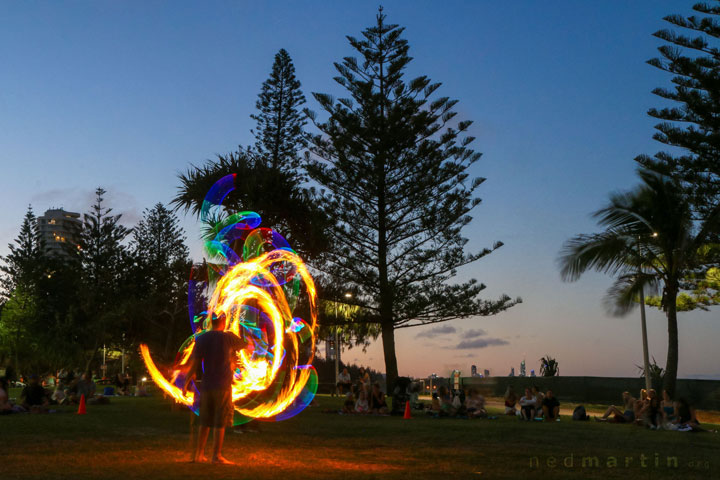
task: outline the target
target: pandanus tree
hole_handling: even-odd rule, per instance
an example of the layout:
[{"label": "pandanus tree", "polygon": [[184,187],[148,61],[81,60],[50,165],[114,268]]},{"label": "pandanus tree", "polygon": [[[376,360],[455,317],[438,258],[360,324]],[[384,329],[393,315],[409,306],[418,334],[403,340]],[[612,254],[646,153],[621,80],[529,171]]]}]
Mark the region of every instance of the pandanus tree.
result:
[{"label": "pandanus tree", "polygon": [[668,327],[668,348],[663,387],[672,395],[675,391],[678,363],[678,338],[677,297],[686,286],[683,280],[702,267],[703,242],[713,225],[706,223],[698,226],[692,222],[691,207],[678,182],[650,171],[642,170],[638,172],[643,184],[630,192],[611,195],[609,204],[592,215],[605,230],[599,233],[579,235],[567,241],[563,247],[559,260],[562,278],[567,281],[575,281],[589,269],[615,276],[616,280],[607,293],[615,314],[625,314],[635,307],[641,292],[646,288],[662,287],[660,306],[666,314]]},{"label": "pandanus tree", "polygon": [[553,358],[548,355],[540,359],[540,370],[541,376],[550,377],[559,375],[559,366],[557,361]]}]

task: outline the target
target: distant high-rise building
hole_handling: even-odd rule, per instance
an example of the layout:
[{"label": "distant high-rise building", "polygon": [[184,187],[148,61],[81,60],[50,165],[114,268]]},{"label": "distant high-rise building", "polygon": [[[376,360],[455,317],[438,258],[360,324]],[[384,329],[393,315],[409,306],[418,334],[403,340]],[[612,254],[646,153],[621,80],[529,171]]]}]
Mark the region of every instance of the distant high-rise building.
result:
[{"label": "distant high-rise building", "polygon": [[524,359],[521,363],[520,368],[520,375],[521,377],[525,377],[526,375],[526,368],[525,361]]},{"label": "distant high-rise building", "polygon": [[511,367],[511,371],[509,375],[510,377],[514,377],[515,375],[515,371],[514,367]]},{"label": "distant high-rise building", "polygon": [[475,365],[471,365],[471,376],[473,377],[477,377],[478,375],[477,366]]},{"label": "distant high-rise building", "polygon": [[82,225],[79,213],[67,212],[62,209],[48,209],[44,215],[37,218],[38,229],[45,245],[45,253],[52,255],[68,255],[68,248],[77,248],[80,232]]},{"label": "distant high-rise building", "polygon": [[484,369],[484,370],[483,374],[485,378],[490,377],[490,371],[488,369]]}]

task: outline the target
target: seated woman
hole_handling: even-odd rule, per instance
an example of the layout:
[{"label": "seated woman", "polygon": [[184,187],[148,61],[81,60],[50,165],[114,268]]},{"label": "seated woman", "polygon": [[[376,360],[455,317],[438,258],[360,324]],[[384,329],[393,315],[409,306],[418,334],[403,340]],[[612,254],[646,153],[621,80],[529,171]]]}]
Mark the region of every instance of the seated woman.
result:
[{"label": "seated woman", "polygon": [[696,411],[685,398],[681,398],[678,400],[677,413],[677,417],[673,423],[675,429],[682,431],[692,431],[699,432],[708,431],[701,427],[696,415]]},{"label": "seated woman", "polygon": [[542,402],[544,398],[544,394],[540,391],[538,386],[534,385],[532,388],[532,392],[536,399],[535,409],[536,413],[535,412],[536,417],[542,417]]},{"label": "seated woman", "polygon": [[[613,405],[608,408],[601,418],[595,417],[595,421],[608,421],[612,423],[631,423],[635,420],[634,406],[636,401],[634,397],[631,396],[630,392],[626,391],[622,393],[623,405],[623,410]],[[611,414],[614,417],[609,418]]]},{"label": "seated woman", "polygon": [[379,383],[375,382],[372,387],[372,391],[370,401],[370,412],[377,414],[387,414],[388,410],[386,402],[385,394],[381,391]]},{"label": "seated woman", "polygon": [[364,388],[359,388],[358,398],[355,404],[355,413],[365,414],[369,412],[369,406],[366,392]]},{"label": "seated woman", "polygon": [[68,396],[66,392],[66,388],[61,381],[58,381],[55,389],[51,397],[52,401],[59,405],[61,405],[66,402],[70,402]]},{"label": "seated woman", "polygon": [[448,388],[443,385],[438,390],[438,398],[440,406],[440,416],[452,416],[456,415],[457,411],[453,404],[453,397],[450,393]]},{"label": "seated woman", "polygon": [[640,412],[640,417],[642,420],[644,425],[652,429],[658,429],[660,424],[659,421],[661,416],[660,403],[656,392],[653,388],[647,391],[647,398]]},{"label": "seated woman", "polygon": [[504,396],[505,412],[506,415],[514,416],[518,413],[515,406],[517,404],[518,398],[512,386],[508,386]]},{"label": "seated woman", "polygon": [[349,414],[355,413],[355,405],[356,401],[355,400],[354,389],[351,387],[345,396],[345,399],[342,410],[342,413]]},{"label": "seated woman", "polygon": [[468,395],[465,400],[465,404],[467,415],[471,418],[487,418],[487,412],[485,408],[485,399],[479,392],[476,388],[471,388]]},{"label": "seated woman", "polygon": [[521,418],[527,421],[531,421],[535,416],[536,412],[535,407],[537,399],[531,392],[530,388],[525,388],[525,395],[520,399],[519,403],[521,407]]},{"label": "seated woman", "polygon": [[641,388],[639,398],[635,400],[633,408],[634,416],[634,422],[636,425],[640,425],[644,424],[642,416],[643,414],[643,410],[647,402],[647,390]]},{"label": "seated woman", "polygon": [[677,407],[675,403],[671,398],[667,390],[663,390],[662,393],[661,410],[663,425],[667,425],[673,422],[677,416]]},{"label": "seated woman", "polygon": [[559,402],[554,396],[552,390],[547,390],[542,405],[543,411],[543,415],[546,421],[555,421],[560,419],[559,414]]}]

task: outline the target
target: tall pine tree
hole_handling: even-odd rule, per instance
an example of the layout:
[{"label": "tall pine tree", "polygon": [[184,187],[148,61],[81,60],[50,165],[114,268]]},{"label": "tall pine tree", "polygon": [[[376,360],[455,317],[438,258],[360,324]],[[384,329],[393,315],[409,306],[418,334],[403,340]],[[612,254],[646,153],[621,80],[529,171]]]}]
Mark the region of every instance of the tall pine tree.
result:
[{"label": "tall pine tree", "polygon": [[705,3],[694,4],[693,10],[707,15],[684,17],[680,15],[669,15],[663,19],[691,34],[690,36],[667,29],[659,30],[653,35],[669,43],[658,48],[662,58],[654,58],[648,61],[650,65],[672,74],[673,88],[655,88],[652,93],[677,104],[666,108],[651,108],[647,114],[661,121],[656,127],[654,139],[677,150],[657,152],[654,156],[640,155],[635,160],[642,166],[674,177],[683,182],[694,206],[696,219],[720,218],[720,45],[720,38],[720,2],[714,1],[712,5]]},{"label": "tall pine tree", "polygon": [[187,305],[188,277],[191,267],[188,248],[185,243],[185,235],[177,216],[159,202],[151,209],[146,209],[143,213],[143,217],[133,230],[131,246],[134,261],[133,276],[138,298],[132,309],[137,310],[133,317],[133,325],[129,332],[130,342],[136,336],[141,337],[145,343],[155,344],[166,360],[171,360],[177,346],[187,335]]},{"label": "tall pine tree", "polygon": [[82,297],[82,315],[85,321],[85,327],[82,331],[83,336],[81,340],[85,351],[89,353],[86,366],[88,368],[101,345],[112,340],[114,335],[123,329],[124,317],[120,308],[126,297],[125,292],[127,288],[126,276],[128,271],[129,259],[127,247],[122,243],[131,231],[119,223],[121,215],[112,215],[112,209],[104,206],[106,190],[97,187],[95,202],[88,213],[84,214],[82,228],[78,245],[78,257],[82,279],[81,283],[84,290]]},{"label": "tall pine tree", "polygon": [[261,92],[256,103],[256,107],[259,113],[251,115],[252,119],[256,120],[257,124],[256,128],[253,132],[256,138],[255,149],[272,169],[297,170],[300,165],[299,151],[305,146],[303,127],[307,121],[299,109],[305,102],[305,98],[300,89],[301,84],[295,76],[295,69],[289,54],[285,49],[281,49],[275,56],[270,77],[263,83]]},{"label": "tall pine tree", "polygon": [[0,257],[0,275],[0,299],[7,299],[15,288],[20,285],[26,288],[33,288],[36,284],[43,267],[44,247],[37,223],[36,217],[31,206],[29,206],[22,223],[19,235],[13,244],[7,245],[10,252],[6,257]]},{"label": "tall pine tree", "polygon": [[340,75],[334,79],[349,92],[350,98],[335,99],[325,94],[312,94],[330,116],[326,123],[318,123],[313,112],[305,111],[323,134],[314,136],[307,165],[309,176],[327,190],[322,204],[337,223],[331,234],[332,251],[322,268],[334,278],[335,284],[353,288],[358,303],[372,313],[364,319],[381,325],[388,388],[392,388],[398,373],[394,336],[395,329],[435,323],[459,318],[497,314],[516,303],[506,296],[492,302],[477,298],[485,286],[473,279],[463,283],[451,283],[457,269],[474,262],[502,245],[499,241],[491,248],[473,254],[463,251],[467,240],[460,231],[471,222],[470,212],[481,201],[473,195],[484,178],[471,178],[468,170],[481,156],[468,147],[474,137],[463,137],[471,121],[452,122],[456,114],[451,110],[457,102],[446,97],[429,100],[440,85],[425,76],[406,81],[403,76],[409,61],[407,41],[401,38],[403,28],[385,23],[381,8],[376,25],[363,31],[363,39],[347,38],[361,58],[347,57],[335,66]]},{"label": "tall pine tree", "polygon": [[14,243],[8,245],[10,252],[6,257],[0,257],[0,301],[3,305],[0,317],[0,358],[9,355],[13,361],[15,370],[19,372],[21,367],[28,366],[36,352],[31,352],[33,344],[32,333],[38,328],[38,288],[44,267],[43,243],[32,207],[29,206],[21,226],[20,232]]}]

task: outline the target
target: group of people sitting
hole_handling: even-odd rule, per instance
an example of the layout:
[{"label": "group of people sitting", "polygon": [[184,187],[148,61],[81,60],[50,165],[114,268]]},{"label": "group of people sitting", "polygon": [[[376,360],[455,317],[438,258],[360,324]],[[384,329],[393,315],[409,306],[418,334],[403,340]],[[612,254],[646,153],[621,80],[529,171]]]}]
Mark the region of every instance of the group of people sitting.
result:
[{"label": "group of people sitting", "polygon": [[348,371],[345,367],[338,378],[338,394],[345,396],[343,407],[341,411],[344,414],[372,414],[387,415],[389,412],[385,393],[381,390],[379,382],[371,383],[369,374],[362,367],[360,371],[360,377],[355,385],[352,382]]},{"label": "group of people sitting", "polygon": [[560,407],[559,401],[549,389],[544,393],[540,391],[539,387],[536,385],[530,388],[526,388],[523,396],[519,397],[512,386],[508,386],[504,396],[505,414],[511,416],[517,416],[522,420],[529,421],[533,420],[542,421],[560,421],[559,413]]},{"label": "group of people sitting", "polygon": [[475,388],[471,388],[467,391],[452,392],[448,387],[443,385],[439,387],[437,392],[432,394],[432,400],[430,405],[426,412],[429,415],[436,417],[452,417],[475,418],[488,418],[484,397]]},{"label": "group of people sitting", "polygon": [[[71,377],[69,384],[56,379],[52,382],[42,381],[38,375],[30,375],[27,379],[27,383],[21,392],[18,402],[12,402],[9,396],[9,381],[5,378],[0,378],[0,414],[21,413],[46,413],[50,411],[50,406],[68,404],[78,404],[83,395],[89,403],[107,403],[107,399],[103,400],[101,396],[95,396],[96,386],[89,371],[78,377]],[[48,388],[48,383],[52,384],[55,388]]]},{"label": "group of people sitting", "polygon": [[[17,401],[12,401],[9,396],[9,382],[7,378],[0,377],[0,414],[23,413],[44,413],[51,412],[53,406],[62,405],[79,404],[83,395],[87,404],[105,404],[109,403],[108,395],[132,395],[129,384],[129,378],[121,374],[117,374],[112,380],[104,379],[100,382],[106,384],[104,392],[98,393],[95,378],[90,370],[80,375],[72,371],[63,369],[56,375],[50,374],[39,377],[36,373],[22,379],[27,382],[21,382],[24,386]],[[134,396],[148,396],[143,383],[138,381]]]},{"label": "group of people sitting", "polygon": [[668,392],[663,390],[661,400],[654,389],[641,389],[639,398],[635,398],[627,391],[622,393],[623,405],[622,409],[614,405],[609,407],[602,417],[595,417],[595,421],[604,421],[612,423],[625,423],[645,426],[651,429],[660,429],[686,431],[702,431],[694,409],[685,398],[681,398],[677,401],[673,401]]}]

